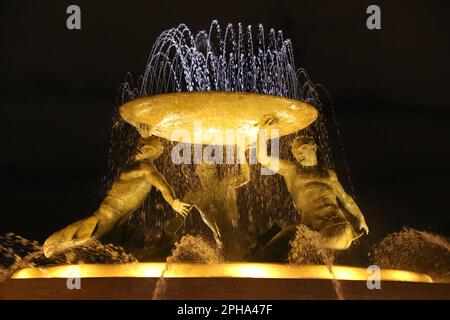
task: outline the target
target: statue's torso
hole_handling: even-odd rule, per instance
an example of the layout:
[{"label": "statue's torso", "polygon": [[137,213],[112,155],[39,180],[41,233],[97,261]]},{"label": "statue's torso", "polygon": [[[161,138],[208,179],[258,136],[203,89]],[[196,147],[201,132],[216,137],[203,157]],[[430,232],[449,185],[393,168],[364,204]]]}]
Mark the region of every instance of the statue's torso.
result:
[{"label": "statue's torso", "polygon": [[115,182],[112,187],[107,197],[103,202],[103,204],[113,208],[123,214],[130,213],[138,208],[142,203],[152,188],[152,184],[149,178],[150,173],[154,168],[150,165],[145,163],[141,163],[123,172]]},{"label": "statue's torso", "polygon": [[295,172],[292,176],[285,177],[287,187],[298,210],[303,213],[311,213],[329,207],[338,207],[336,196],[332,188],[330,172],[326,169],[315,167],[311,168],[297,168]]}]

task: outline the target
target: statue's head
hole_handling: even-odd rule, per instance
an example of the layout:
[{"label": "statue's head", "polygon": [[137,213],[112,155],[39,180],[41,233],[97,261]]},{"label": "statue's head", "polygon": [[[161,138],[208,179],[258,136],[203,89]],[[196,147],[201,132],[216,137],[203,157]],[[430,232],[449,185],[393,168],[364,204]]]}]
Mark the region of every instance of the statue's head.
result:
[{"label": "statue's head", "polygon": [[159,138],[155,136],[151,136],[151,137],[141,139],[135,156],[134,155],[134,160],[138,161],[147,160],[152,160],[156,159],[163,153],[164,149],[164,148]]},{"label": "statue's head", "polygon": [[316,166],[318,162],[316,152],[317,150],[317,146],[313,138],[308,136],[299,136],[294,139],[291,145],[291,151],[296,160],[304,167],[312,166]]},{"label": "statue's head", "polygon": [[214,163],[210,163],[202,162],[196,166],[196,173],[202,182],[209,182],[209,183],[216,180],[217,178],[217,169],[215,164]]}]

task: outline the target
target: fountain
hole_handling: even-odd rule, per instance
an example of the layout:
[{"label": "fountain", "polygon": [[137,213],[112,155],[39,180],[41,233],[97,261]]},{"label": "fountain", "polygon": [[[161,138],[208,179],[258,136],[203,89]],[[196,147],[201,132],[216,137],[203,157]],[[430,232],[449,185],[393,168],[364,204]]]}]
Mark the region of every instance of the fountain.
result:
[{"label": "fountain", "polygon": [[[319,91],[304,71],[295,69],[291,41],[272,29],[266,34],[261,24],[256,32],[250,27],[228,25],[223,31],[217,21],[213,21],[209,30],[193,34],[184,24],[163,32],[155,42],[144,72],[135,86],[130,75],[120,89],[118,114],[114,120],[107,174],[104,180],[108,192],[98,212],[52,235],[42,247],[11,236],[4,238],[0,244],[1,254],[9,259],[3,271],[3,278],[12,278],[0,284],[0,295],[9,298],[123,298],[122,293],[130,298],[262,298],[361,298],[417,297],[417,293],[448,292],[448,286],[431,282],[447,282],[447,277],[432,278],[420,268],[408,271],[384,258],[388,240],[374,252],[375,262],[381,264],[380,278],[389,290],[382,293],[366,289],[367,269],[362,267],[334,265],[335,252],[346,249],[368,229],[361,212],[340,185],[333,170],[333,159]],[[225,145],[233,151],[232,162],[214,162],[213,172],[209,166],[198,170],[202,163],[210,166],[203,153],[192,161],[174,163],[172,150],[181,145],[185,151],[198,147],[217,156]],[[272,157],[278,149],[281,163],[279,176],[272,170],[260,175],[262,165],[274,169],[259,152],[267,146],[266,140],[260,141],[263,130],[265,139],[270,140]],[[77,292],[54,288],[62,279],[72,277],[74,269],[89,289]],[[303,174],[314,187],[314,193],[289,181],[295,175]],[[448,242],[440,238],[440,249],[449,252]],[[28,281],[33,289],[26,292],[21,281]],[[13,247],[13,243],[22,243],[20,253]],[[326,210],[317,206],[318,202],[326,204]],[[304,166],[294,165],[293,157]],[[289,146],[293,146],[293,156],[289,153]]]}]

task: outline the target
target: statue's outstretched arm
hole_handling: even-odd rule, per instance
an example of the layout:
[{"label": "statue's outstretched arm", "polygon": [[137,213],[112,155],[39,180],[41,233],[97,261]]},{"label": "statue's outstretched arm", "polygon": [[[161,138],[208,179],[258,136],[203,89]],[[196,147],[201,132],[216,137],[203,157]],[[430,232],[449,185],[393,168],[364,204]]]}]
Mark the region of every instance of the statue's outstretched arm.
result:
[{"label": "statue's outstretched arm", "polygon": [[331,184],[334,191],[336,195],[340,202],[348,212],[357,218],[359,222],[359,228],[363,230],[368,234],[369,230],[364,218],[363,214],[352,197],[347,194],[338,180],[336,175],[334,171],[330,170],[331,180]]},{"label": "statue's outstretched arm", "polygon": [[153,167],[149,174],[149,178],[153,186],[155,186],[162,194],[164,198],[172,207],[175,211],[185,217],[189,212],[191,206],[189,204],[182,202],[178,199],[176,197],[175,193],[173,189],[166,180],[164,176],[157,170],[157,169],[152,162],[151,166]]},{"label": "statue's outstretched arm", "polygon": [[296,165],[290,161],[285,160],[278,157],[272,157],[267,154],[267,144],[263,148],[261,145],[259,138],[258,138],[256,151],[258,162],[263,166],[283,176],[291,176],[294,171],[295,173]]}]

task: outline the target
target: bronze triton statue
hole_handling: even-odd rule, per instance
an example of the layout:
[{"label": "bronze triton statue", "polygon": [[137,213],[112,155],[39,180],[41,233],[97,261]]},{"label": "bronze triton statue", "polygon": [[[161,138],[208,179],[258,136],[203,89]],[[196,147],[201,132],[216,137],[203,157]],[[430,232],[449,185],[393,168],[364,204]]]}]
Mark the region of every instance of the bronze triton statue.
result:
[{"label": "bronze triton statue", "polygon": [[148,136],[145,126],[140,126],[138,129],[142,137],[140,146],[125,170],[121,173],[97,211],[91,216],[76,222],[51,235],[44,243],[44,252],[46,257],[50,257],[55,251],[78,245],[91,238],[99,238],[112,228],[119,220],[133,212],[141,206],[153,186],[157,188],[162,194],[164,198],[172,207],[176,212],[184,217],[188,214],[190,207],[191,206],[178,200],[172,188],[161,174],[153,163],[163,152],[163,147],[158,137],[152,136]]},{"label": "bronze triton statue", "polygon": [[358,228],[368,234],[369,230],[362,213],[355,202],[345,191],[337,179],[336,173],[332,170],[323,168],[318,165],[316,153],[317,147],[313,139],[305,136],[298,136],[291,145],[291,151],[297,162],[293,162],[267,156],[264,150],[258,150],[257,154],[259,162],[264,166],[282,175],[285,181],[287,188],[300,215],[302,223],[320,232],[323,239],[322,247],[337,250],[346,250],[354,240],[361,236],[361,232],[356,232],[352,225],[348,220],[344,212],[354,216],[358,222]]}]

